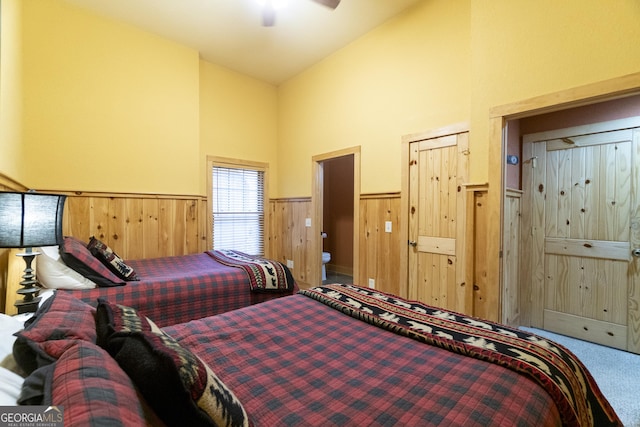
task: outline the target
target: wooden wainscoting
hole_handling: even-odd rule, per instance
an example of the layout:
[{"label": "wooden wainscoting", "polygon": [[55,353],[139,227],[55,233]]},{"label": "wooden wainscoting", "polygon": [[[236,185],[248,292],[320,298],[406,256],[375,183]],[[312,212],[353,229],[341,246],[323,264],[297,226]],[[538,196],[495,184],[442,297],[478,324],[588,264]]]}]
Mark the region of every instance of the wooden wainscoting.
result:
[{"label": "wooden wainscoting", "polygon": [[[387,194],[367,194],[360,197],[359,234],[359,277],[354,278],[354,283],[366,287],[370,278],[375,280],[375,288],[381,291],[402,295],[406,290],[406,284],[400,283],[400,245],[407,242],[401,242],[400,224],[401,214],[401,193],[389,193]],[[478,316],[498,320],[501,314],[500,309],[501,296],[498,287],[487,282],[487,225],[489,220],[487,206],[488,185],[484,184],[465,184],[467,192],[466,232],[465,281],[473,286],[472,307],[469,311]],[[310,228],[305,226],[305,219],[311,217],[311,200],[307,198],[294,198],[290,199],[272,199],[270,203],[268,252],[271,258],[276,259],[284,263],[289,259],[295,264],[292,273],[302,288],[306,286],[311,256]],[[519,220],[518,210],[513,208],[514,224]],[[517,252],[508,257],[512,263],[517,263]],[[391,222],[391,233],[384,231],[387,220]],[[518,308],[517,304],[510,306],[511,313],[518,313]]]},{"label": "wooden wainscoting", "polygon": [[76,237],[87,242],[91,236],[95,236],[109,246],[124,259],[138,259],[190,254],[206,250],[206,198],[199,196],[174,196],[134,194],[70,193],[65,206],[63,230],[64,234]]},{"label": "wooden wainscoting", "polygon": [[[131,194],[66,192],[54,192],[67,195],[63,220],[63,234],[88,242],[90,237],[94,236],[108,245],[124,259],[140,259],[196,253],[206,250],[206,199],[200,196]],[[21,271],[18,267],[24,268],[24,264],[17,264],[10,260],[19,250],[5,251],[0,254],[0,286],[0,300],[2,311],[10,314],[15,313],[14,304],[19,286]],[[37,257],[34,265],[37,271]]]},{"label": "wooden wainscoting", "polygon": [[[400,256],[399,251],[399,234],[400,196],[398,192],[391,194],[378,194],[362,195],[360,199],[360,212],[359,275],[353,282],[362,286],[367,286],[369,278],[374,279],[376,289],[397,294],[400,288],[399,277]],[[287,260],[292,261],[294,266],[291,271],[301,287],[307,287],[312,253],[310,227],[305,227],[305,218],[311,218],[311,198],[292,198],[290,199],[274,199],[270,200],[269,221],[268,251],[269,257],[286,264]],[[385,221],[391,221],[392,233],[385,233]]]},{"label": "wooden wainscoting", "polygon": [[8,249],[0,249],[0,312],[5,314],[6,310],[6,297],[9,279],[8,278],[8,271],[10,252],[12,252]]},{"label": "wooden wainscoting", "polygon": [[[6,311],[6,303],[5,296],[7,292],[8,284],[16,280],[14,276],[9,277],[9,271],[10,259],[12,264],[14,264],[16,251],[8,249],[0,248],[0,312],[5,313]],[[26,191],[27,188],[0,172],[0,191],[5,191],[9,192],[14,191]],[[24,270],[24,262],[21,258],[19,261]],[[18,274],[17,281],[19,282],[22,278]]]},{"label": "wooden wainscoting", "polygon": [[287,261],[293,262],[292,273],[301,288],[309,288],[308,281],[311,251],[311,228],[305,226],[305,218],[311,218],[311,198],[291,198],[289,199],[271,199],[269,205],[269,222],[266,253],[269,258],[277,260],[287,265]]},{"label": "wooden wainscoting", "polygon": [[[391,194],[376,194],[362,195],[360,199],[360,210],[359,277],[354,279],[354,282],[366,287],[369,279],[375,279],[375,289],[399,295],[401,291],[400,282],[400,193]],[[387,221],[391,222],[391,232],[385,232],[385,225]]]},{"label": "wooden wainscoting", "polygon": [[520,265],[521,253],[520,242],[522,226],[521,221],[521,203],[522,191],[508,188],[505,195],[504,214],[503,276],[502,297],[502,316],[501,321],[506,324],[513,326],[517,326],[521,324],[520,314],[521,312],[521,294],[519,276],[521,270]]},{"label": "wooden wainscoting", "polygon": [[486,184],[466,184],[467,194],[467,208],[466,247],[467,253],[465,271],[466,283],[472,283],[472,291],[471,306],[469,310],[472,315],[496,321],[500,320],[500,295],[498,287],[488,282],[487,271],[487,249],[488,245],[487,232],[487,225],[489,220],[487,206],[488,188]]}]

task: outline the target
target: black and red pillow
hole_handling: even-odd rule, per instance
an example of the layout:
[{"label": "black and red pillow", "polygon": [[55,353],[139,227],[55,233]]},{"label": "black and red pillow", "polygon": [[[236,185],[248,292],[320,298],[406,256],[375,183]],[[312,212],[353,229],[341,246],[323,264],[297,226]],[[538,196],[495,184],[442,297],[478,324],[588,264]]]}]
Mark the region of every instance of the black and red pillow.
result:
[{"label": "black and red pillow", "polygon": [[60,255],[66,265],[95,283],[99,286],[105,287],[125,285],[126,281],[115,274],[108,268],[96,257],[91,252],[83,242],[73,237],[68,236],[64,238],[60,248]]},{"label": "black and red pillow", "polygon": [[146,410],[145,402],[140,399],[130,378],[107,352],[96,344],[95,314],[97,309],[66,292],[57,291],[42,303],[32,318],[26,321],[24,330],[17,333],[13,351],[14,359],[27,374],[17,403],[25,405],[54,405],[63,407],[65,426],[109,425],[144,425],[147,419],[156,419],[152,411]]},{"label": "black and red pillow", "polygon": [[111,271],[124,281],[134,281],[139,280],[135,271],[132,267],[125,263],[123,259],[119,256],[107,245],[98,239],[92,236],[86,248],[91,252],[91,254],[99,260]]},{"label": "black and red pillow", "polygon": [[95,318],[95,308],[74,297],[70,293],[56,291],[53,295],[44,301],[33,316],[25,322],[25,328],[15,334],[17,337],[14,343],[13,352],[16,362],[25,373],[30,374],[36,369],[53,362],[71,345],[74,340],[79,340],[96,343]]},{"label": "black and red pillow", "polygon": [[128,426],[145,426],[147,417],[152,416],[145,409],[144,403],[139,397],[131,380],[114,359],[102,348],[91,342],[76,340],[60,357],[52,366],[51,376],[45,380],[43,405],[54,405],[64,407],[64,426],[109,426],[113,425]]},{"label": "black and red pillow", "polygon": [[157,327],[154,323],[134,309],[100,300],[97,308],[96,317],[97,343],[106,349],[133,381],[146,401],[162,421],[169,426],[244,426],[249,425],[248,417],[242,405],[229,388],[222,382],[205,362]]}]

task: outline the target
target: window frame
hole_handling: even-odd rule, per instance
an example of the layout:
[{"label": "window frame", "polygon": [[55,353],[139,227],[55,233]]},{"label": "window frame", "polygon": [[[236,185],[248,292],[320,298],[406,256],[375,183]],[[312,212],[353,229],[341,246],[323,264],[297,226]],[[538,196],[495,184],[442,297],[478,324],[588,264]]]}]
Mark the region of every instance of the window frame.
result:
[{"label": "window frame", "polygon": [[269,248],[267,236],[269,235],[269,218],[268,214],[269,198],[269,165],[268,163],[237,159],[214,156],[207,156],[207,247],[209,251],[213,249],[213,168],[215,167],[232,168],[258,171],[263,173],[263,216],[263,227],[262,244],[265,257],[268,257]]}]

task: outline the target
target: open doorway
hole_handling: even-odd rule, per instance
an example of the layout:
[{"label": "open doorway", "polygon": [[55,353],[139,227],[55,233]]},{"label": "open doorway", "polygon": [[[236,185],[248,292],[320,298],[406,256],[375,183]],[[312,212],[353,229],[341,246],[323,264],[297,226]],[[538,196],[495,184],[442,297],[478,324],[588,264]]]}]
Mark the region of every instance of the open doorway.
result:
[{"label": "open doorway", "polygon": [[[309,266],[309,281],[312,286],[318,286],[323,283],[333,283],[343,281],[353,283],[358,276],[360,173],[360,147],[354,147],[312,157],[313,180],[312,207],[312,254]],[[324,264],[327,278],[323,281],[323,252],[327,252],[331,257]]]},{"label": "open doorway", "polygon": [[354,178],[353,169],[354,163],[352,154],[330,159],[323,161],[323,204],[322,247],[322,283],[353,283],[353,241],[354,209],[353,196],[354,190],[353,182]]}]

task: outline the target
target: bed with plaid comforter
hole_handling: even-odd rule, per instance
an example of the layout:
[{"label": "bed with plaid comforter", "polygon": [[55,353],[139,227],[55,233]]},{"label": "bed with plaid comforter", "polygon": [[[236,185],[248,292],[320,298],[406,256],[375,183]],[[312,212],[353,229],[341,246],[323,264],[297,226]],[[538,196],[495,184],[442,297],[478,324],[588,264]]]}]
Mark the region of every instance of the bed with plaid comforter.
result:
[{"label": "bed with plaid comforter", "polygon": [[[256,426],[288,425],[323,426],[361,425],[374,426],[421,425],[486,426],[490,425],[555,426],[621,425],[617,417],[579,361],[563,350],[555,354],[556,345],[541,338],[494,324],[514,347],[517,341],[531,354],[557,355],[564,362],[549,375],[539,373],[541,366],[523,367],[526,357],[513,365],[493,350],[500,346],[501,339],[489,335],[485,327],[469,318],[459,330],[461,342],[452,336],[455,328],[451,319],[461,315],[431,308],[381,293],[351,286],[332,285],[305,291],[299,294],[188,323],[166,327],[165,331],[216,369],[216,374],[233,390]],[[554,375],[562,378],[554,385],[547,384]],[[577,377],[570,372],[575,369]]]},{"label": "bed with plaid comforter", "polygon": [[119,304],[135,308],[152,319],[160,326],[167,326],[222,313],[283,296],[290,295],[298,290],[294,280],[291,287],[281,292],[252,292],[250,279],[244,270],[219,263],[207,252],[197,254],[126,261],[136,272],[141,281],[127,282],[126,286],[108,287],[99,287],[94,289],[65,291],[86,302],[95,305],[98,298],[104,298]]}]

